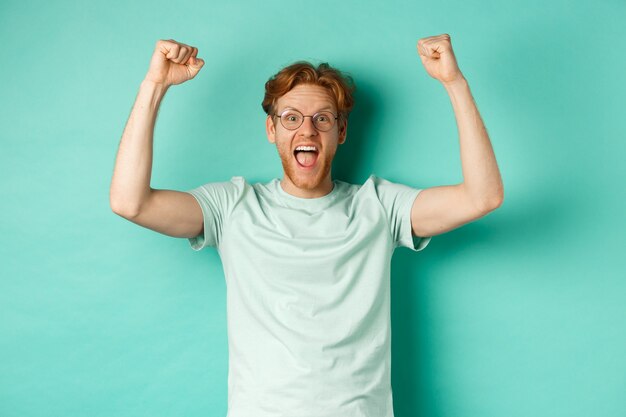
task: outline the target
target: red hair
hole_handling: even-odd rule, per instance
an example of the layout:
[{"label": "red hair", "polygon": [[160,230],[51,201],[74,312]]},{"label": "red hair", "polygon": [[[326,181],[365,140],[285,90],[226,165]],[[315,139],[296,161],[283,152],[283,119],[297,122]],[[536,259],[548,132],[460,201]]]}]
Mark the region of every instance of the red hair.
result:
[{"label": "red hair", "polygon": [[351,77],[326,63],[322,63],[315,67],[310,63],[306,61],[298,61],[282,69],[265,83],[265,94],[262,104],[263,110],[269,115],[273,115],[275,111],[275,105],[277,100],[296,86],[300,84],[310,84],[320,86],[326,89],[334,100],[340,117],[346,121],[354,105],[354,100],[352,95],[355,90],[355,86]]}]

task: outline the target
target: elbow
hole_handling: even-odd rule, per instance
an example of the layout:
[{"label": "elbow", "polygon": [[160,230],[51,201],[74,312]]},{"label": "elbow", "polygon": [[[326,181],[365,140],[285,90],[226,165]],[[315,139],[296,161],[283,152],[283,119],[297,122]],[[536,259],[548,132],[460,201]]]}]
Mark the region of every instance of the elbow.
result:
[{"label": "elbow", "polygon": [[491,210],[492,211],[498,208],[502,205],[504,198],[502,194],[493,199],[491,202],[490,208]]},{"label": "elbow", "polygon": [[111,189],[109,193],[109,201],[111,209],[115,214],[130,220],[136,217],[140,214],[146,200],[149,196],[150,192],[140,198],[131,198],[131,196],[122,194]]},{"label": "elbow", "polygon": [[474,205],[480,214],[484,215],[499,208],[502,205],[504,198],[503,186],[501,184],[498,186],[489,190],[485,190],[482,192],[475,194],[473,200]]},{"label": "elbow", "polygon": [[504,195],[502,189],[495,194],[484,199],[482,201],[479,205],[480,210],[485,214],[495,210],[502,205],[504,199]]},{"label": "elbow", "polygon": [[115,206],[112,205],[111,208],[112,212],[119,216],[124,218],[127,219],[131,219],[136,216],[136,213],[119,207]]},{"label": "elbow", "polygon": [[127,219],[131,219],[137,216],[138,210],[130,207],[122,202],[118,200],[110,199],[110,205],[112,212],[122,217]]}]

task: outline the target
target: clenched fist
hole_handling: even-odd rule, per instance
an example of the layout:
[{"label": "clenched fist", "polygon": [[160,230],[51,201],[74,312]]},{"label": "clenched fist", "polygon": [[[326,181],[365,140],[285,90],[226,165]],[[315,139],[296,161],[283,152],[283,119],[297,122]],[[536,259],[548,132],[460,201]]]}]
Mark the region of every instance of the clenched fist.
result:
[{"label": "clenched fist", "polygon": [[169,39],[171,40],[158,40],[145,78],[146,80],[162,84],[167,86],[179,84],[194,78],[204,64],[204,60],[197,58],[198,50],[197,48]]},{"label": "clenched fist", "polygon": [[458,66],[452,47],[449,34],[441,34],[443,35],[434,36],[420,39],[417,43],[417,48],[419,56],[426,70],[429,75],[445,84],[453,82],[463,78],[463,76]]}]

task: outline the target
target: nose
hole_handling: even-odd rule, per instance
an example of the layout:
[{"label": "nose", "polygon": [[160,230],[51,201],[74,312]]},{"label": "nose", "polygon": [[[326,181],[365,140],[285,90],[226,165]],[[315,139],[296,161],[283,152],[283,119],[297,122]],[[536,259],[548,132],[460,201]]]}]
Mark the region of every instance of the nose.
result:
[{"label": "nose", "polygon": [[313,119],[312,116],[304,116],[304,119],[302,125],[301,125],[299,130],[301,135],[308,136],[313,136],[317,134],[318,132],[313,123]]}]

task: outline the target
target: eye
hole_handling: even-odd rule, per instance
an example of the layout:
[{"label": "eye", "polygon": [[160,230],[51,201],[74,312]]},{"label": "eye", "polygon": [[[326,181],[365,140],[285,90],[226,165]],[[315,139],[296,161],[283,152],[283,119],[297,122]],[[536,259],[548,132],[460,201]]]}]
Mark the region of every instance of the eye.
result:
[{"label": "eye", "polygon": [[298,113],[292,112],[287,112],[282,115],[283,120],[287,122],[292,123],[300,121],[301,117]]}]

